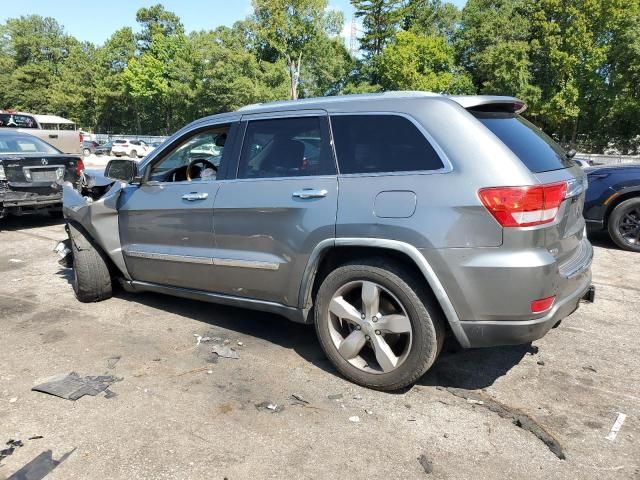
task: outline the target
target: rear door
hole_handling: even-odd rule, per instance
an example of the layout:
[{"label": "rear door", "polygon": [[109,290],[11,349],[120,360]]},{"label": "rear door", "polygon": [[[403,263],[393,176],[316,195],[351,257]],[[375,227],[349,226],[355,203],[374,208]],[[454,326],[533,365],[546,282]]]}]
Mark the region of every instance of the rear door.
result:
[{"label": "rear door", "polygon": [[[191,181],[187,177],[187,167],[196,160],[207,160],[218,164],[220,175],[226,159],[225,152],[235,134],[237,124],[220,124],[197,128],[187,133],[167,147],[154,161],[141,184],[127,186],[121,194],[119,202],[119,223],[121,243],[127,268],[133,279],[170,286],[211,291],[212,260],[214,245],[213,222],[213,206],[221,181],[213,168],[202,168],[196,165],[191,171]],[[231,139],[220,149],[221,160],[205,159],[195,152],[200,146],[223,138]]]},{"label": "rear door", "polygon": [[244,140],[237,167],[237,178],[222,182],[214,207],[214,224],[216,239],[213,280],[216,291],[232,295],[270,301],[297,307],[300,284],[310,254],[319,242],[334,238],[337,206],[337,180],[335,163],[329,138],[328,120],[325,111],[288,112],[243,116]]},{"label": "rear door", "polygon": [[561,147],[534,125],[517,114],[501,112],[475,112],[471,112],[508,147],[514,152],[543,185],[561,182],[567,182],[567,191],[554,222],[544,228],[545,238],[545,245],[561,264],[568,261],[584,247],[583,243],[585,222],[582,214],[587,185],[586,174],[574,161],[568,158]]}]

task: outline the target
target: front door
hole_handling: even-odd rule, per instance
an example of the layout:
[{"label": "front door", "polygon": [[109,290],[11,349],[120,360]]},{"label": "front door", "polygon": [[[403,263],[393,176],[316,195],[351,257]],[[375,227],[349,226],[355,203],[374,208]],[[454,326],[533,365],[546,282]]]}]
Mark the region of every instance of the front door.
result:
[{"label": "front door", "polygon": [[216,125],[197,129],[187,134],[166,148],[167,154],[160,154],[147,171],[140,186],[130,185],[122,192],[119,203],[119,223],[121,242],[128,271],[134,280],[193,289],[210,290],[211,282],[212,255],[214,247],[213,220],[213,204],[221,183],[216,172],[221,172],[226,159],[223,153],[231,132],[231,125]]},{"label": "front door", "polygon": [[325,112],[297,112],[275,118],[264,115],[243,116],[244,138],[235,178],[222,182],[214,206],[214,225],[216,240],[213,281],[215,290],[226,294],[274,302],[290,306],[297,306],[300,283],[310,254],[321,240],[334,238],[337,206],[337,184],[336,169],[328,132],[328,122]]}]

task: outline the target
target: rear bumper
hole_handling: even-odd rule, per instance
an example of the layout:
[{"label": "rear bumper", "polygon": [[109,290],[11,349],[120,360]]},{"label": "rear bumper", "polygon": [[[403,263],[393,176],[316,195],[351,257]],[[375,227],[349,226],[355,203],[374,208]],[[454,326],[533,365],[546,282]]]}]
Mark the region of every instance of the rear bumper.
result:
[{"label": "rear bumper", "polygon": [[28,192],[18,192],[8,191],[6,192],[0,193],[0,209],[5,209],[21,207],[40,207],[62,205],[62,194],[58,193],[46,195]]},{"label": "rear bumper", "polygon": [[588,293],[591,285],[591,272],[589,267],[576,278],[577,284],[574,286],[575,290],[554,305],[550,312],[542,318],[520,321],[460,321],[461,325],[469,341],[470,347],[484,347],[502,345],[508,345],[528,343],[542,337],[560,321],[570,315],[578,308],[580,300]]}]

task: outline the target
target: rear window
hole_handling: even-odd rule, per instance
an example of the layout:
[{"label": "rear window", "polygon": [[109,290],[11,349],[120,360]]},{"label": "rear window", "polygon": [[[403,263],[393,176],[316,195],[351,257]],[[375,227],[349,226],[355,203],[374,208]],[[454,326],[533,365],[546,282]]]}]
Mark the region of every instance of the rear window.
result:
[{"label": "rear window", "polygon": [[564,150],[540,129],[519,115],[507,113],[472,112],[477,119],[490,130],[534,173],[563,169],[573,166],[573,162],[567,158]]},{"label": "rear window", "polygon": [[61,152],[52,146],[36,137],[21,135],[0,135],[0,153],[34,153],[57,154]]},{"label": "rear window", "polygon": [[16,114],[0,113],[0,127],[25,128],[38,128],[37,123],[33,117],[26,115]]},{"label": "rear window", "polygon": [[398,115],[338,115],[330,117],[338,162],[341,174],[366,173],[378,173],[412,171],[437,170],[444,166],[442,161],[426,138],[410,120]]}]

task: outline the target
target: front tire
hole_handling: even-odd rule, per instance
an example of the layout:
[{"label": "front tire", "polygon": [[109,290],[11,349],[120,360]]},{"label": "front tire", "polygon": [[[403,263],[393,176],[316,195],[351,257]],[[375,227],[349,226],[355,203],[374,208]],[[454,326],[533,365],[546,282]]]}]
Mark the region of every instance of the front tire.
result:
[{"label": "front tire", "polygon": [[366,260],[344,265],[329,273],[322,283],[316,297],[315,310],[316,331],[321,345],[327,356],[340,373],[353,382],[366,387],[381,390],[396,390],[413,384],[431,367],[438,355],[444,339],[444,323],[435,299],[425,288],[425,280],[410,273],[394,263],[374,260]]},{"label": "front tire", "polygon": [[102,251],[98,250],[87,236],[77,229],[70,227],[72,234],[70,235],[72,247],[73,259],[73,271],[72,284],[76,298],[81,302],[86,303],[97,302],[108,299],[112,296],[112,280],[107,261]]},{"label": "front tire", "polygon": [[626,200],[617,205],[609,216],[608,225],[608,230],[612,239],[620,248],[631,251],[640,252],[640,197],[635,197]]}]

